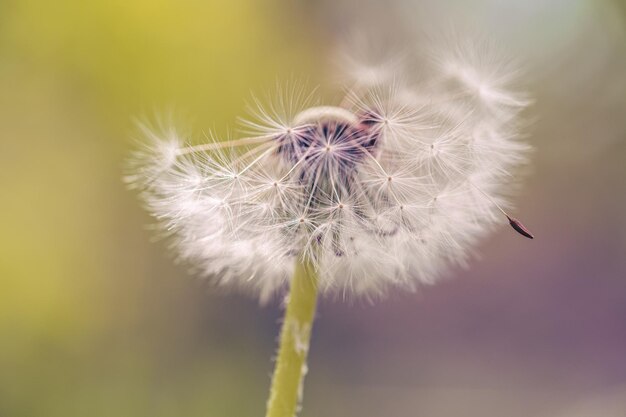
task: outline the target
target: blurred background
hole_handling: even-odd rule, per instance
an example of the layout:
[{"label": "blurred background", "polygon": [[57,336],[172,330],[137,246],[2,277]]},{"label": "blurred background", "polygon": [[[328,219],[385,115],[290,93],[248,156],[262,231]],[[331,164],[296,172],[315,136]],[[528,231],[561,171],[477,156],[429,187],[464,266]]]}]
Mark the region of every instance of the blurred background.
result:
[{"label": "blurred background", "polygon": [[424,32],[470,25],[495,36],[510,54],[527,64],[527,83],[536,101],[527,116],[533,120],[528,136],[536,151],[515,212],[538,236],[533,242],[519,237],[506,226],[478,249],[482,256],[467,270],[454,271],[444,282],[414,294],[396,294],[375,305],[323,299],[314,332],[302,417],[398,416],[625,417],[626,408],[626,3],[594,0],[514,1],[349,1],[236,0],[228,2],[183,0],[89,1],[0,0],[0,417],[83,417],[261,416],[264,412],[281,309],[275,305],[260,307],[256,300],[207,288],[173,263],[163,242],[153,243],[147,215],[121,181],[123,161],[131,146],[133,118],[172,108],[183,112],[199,138],[203,131],[233,132],[251,91],[264,93],[279,79],[293,76],[328,85],[333,47],[351,30],[373,35],[401,29],[405,45],[420,41]]}]

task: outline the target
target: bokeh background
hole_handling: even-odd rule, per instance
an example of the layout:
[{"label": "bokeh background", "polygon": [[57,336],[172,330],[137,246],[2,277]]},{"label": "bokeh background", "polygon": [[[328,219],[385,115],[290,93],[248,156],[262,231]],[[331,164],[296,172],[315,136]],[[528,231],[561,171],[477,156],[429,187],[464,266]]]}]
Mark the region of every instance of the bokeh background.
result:
[{"label": "bokeh background", "polygon": [[473,26],[496,37],[509,53],[527,64],[527,85],[537,102],[527,114],[533,121],[528,134],[536,152],[515,211],[538,236],[533,242],[519,237],[505,226],[478,250],[482,255],[468,271],[456,270],[443,283],[412,294],[396,294],[375,305],[323,299],[314,333],[302,417],[399,416],[626,417],[626,3],[597,0],[509,1],[341,1],[236,0],[232,1],[156,0],[62,1],[0,0],[0,417],[89,417],[263,416],[280,314],[278,305],[262,307],[254,300],[235,294],[221,294],[190,277],[184,267],[174,265],[162,242],[154,244],[146,227],[151,222],[121,181],[122,164],[132,144],[133,118],[172,108],[184,113],[197,136],[212,128],[222,135],[232,131],[250,93],[270,90],[276,80],[294,76],[326,85],[333,74],[329,59],[335,45],[350,31],[372,36],[397,30],[406,44],[420,41],[425,31]]}]

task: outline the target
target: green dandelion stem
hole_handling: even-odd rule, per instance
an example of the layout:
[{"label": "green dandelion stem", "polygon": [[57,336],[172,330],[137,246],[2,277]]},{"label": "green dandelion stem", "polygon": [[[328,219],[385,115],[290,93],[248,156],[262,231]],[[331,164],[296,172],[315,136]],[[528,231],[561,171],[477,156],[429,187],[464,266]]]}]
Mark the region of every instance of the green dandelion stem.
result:
[{"label": "green dandelion stem", "polygon": [[289,298],[282,326],[277,360],[275,366],[267,409],[266,417],[294,417],[297,413],[302,395],[303,380],[307,372],[306,360],[308,352],[312,326],[316,307],[318,288],[317,276],[313,266],[309,261],[298,261],[295,270],[291,283]]}]

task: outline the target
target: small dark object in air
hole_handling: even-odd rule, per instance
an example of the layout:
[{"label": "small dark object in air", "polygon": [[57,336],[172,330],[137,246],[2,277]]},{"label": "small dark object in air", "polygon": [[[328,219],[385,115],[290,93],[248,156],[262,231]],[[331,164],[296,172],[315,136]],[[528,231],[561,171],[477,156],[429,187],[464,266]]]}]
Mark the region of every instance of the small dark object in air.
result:
[{"label": "small dark object in air", "polygon": [[534,235],[518,220],[514,218],[507,216],[507,218],[512,228],[518,232],[520,234],[528,238],[533,239],[534,239]]}]

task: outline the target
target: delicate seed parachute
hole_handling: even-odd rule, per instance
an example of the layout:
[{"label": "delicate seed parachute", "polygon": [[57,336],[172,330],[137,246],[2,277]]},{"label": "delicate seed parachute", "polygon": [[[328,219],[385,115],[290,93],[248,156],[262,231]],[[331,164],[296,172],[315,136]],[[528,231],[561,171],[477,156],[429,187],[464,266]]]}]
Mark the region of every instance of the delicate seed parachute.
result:
[{"label": "delicate seed parachute", "polygon": [[217,284],[245,289],[266,300],[287,284],[298,257],[310,259],[318,272],[322,290],[373,298],[394,287],[413,288],[420,283],[432,283],[447,266],[464,263],[473,244],[498,221],[505,195],[515,183],[514,170],[526,161],[528,146],[520,140],[518,114],[530,103],[527,97],[510,87],[515,78],[515,68],[498,58],[482,42],[479,47],[466,43],[435,53],[416,81],[402,60],[389,60],[380,74],[355,67],[345,69],[354,76],[343,100],[337,105],[323,105],[303,88],[293,85],[277,89],[275,97],[267,105],[254,98],[249,120],[243,120],[245,134],[239,139],[221,141],[213,137],[202,145],[192,145],[170,125],[154,129],[142,126],[143,144],[130,161],[127,182],[139,190],[149,212],[157,219],[162,230],[171,235],[173,245],[180,257]]}]

